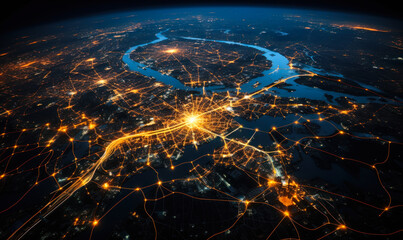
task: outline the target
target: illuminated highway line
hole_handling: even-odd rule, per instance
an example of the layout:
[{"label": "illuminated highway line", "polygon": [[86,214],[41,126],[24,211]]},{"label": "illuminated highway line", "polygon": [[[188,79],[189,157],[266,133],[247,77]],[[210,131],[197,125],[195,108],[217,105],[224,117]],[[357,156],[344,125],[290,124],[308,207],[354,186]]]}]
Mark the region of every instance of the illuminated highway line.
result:
[{"label": "illuminated highway line", "polygon": [[[109,143],[105,150],[103,154],[95,163],[70,186],[54,199],[49,202],[40,210],[29,219],[12,234],[8,239],[15,237],[19,239],[23,237],[27,233],[45,217],[51,213],[56,209],[64,202],[69,198],[78,190],[87,184],[91,181],[95,173],[99,168],[115,151],[118,146],[127,141],[134,138],[143,137],[147,137],[174,131],[186,126],[187,122],[183,122],[176,125],[158,130],[147,132],[143,132],[135,134],[122,137],[115,140]],[[19,236],[16,236],[22,228],[28,224],[28,223],[33,220],[35,221]],[[43,214],[40,213],[45,211]],[[33,219],[38,216],[35,220]],[[37,215],[41,214],[40,216]]]}]

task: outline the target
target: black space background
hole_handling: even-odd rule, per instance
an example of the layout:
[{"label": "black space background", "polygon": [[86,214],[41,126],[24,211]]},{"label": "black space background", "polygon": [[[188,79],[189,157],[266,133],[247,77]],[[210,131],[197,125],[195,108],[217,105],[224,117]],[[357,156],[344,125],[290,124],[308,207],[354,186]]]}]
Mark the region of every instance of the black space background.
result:
[{"label": "black space background", "polygon": [[186,1],[180,0],[173,1],[169,0],[87,0],[11,0],[3,1],[0,5],[0,34],[19,29],[41,24],[77,17],[122,10],[125,11],[129,10],[171,7],[212,6],[216,5],[219,6],[226,5],[231,6],[238,5],[288,7],[293,7],[307,9],[333,10],[337,11],[358,13],[370,15],[374,15],[402,20],[402,11],[399,5],[400,0],[380,0],[376,1],[352,0],[251,0],[219,1],[203,0],[205,1],[191,0]]}]

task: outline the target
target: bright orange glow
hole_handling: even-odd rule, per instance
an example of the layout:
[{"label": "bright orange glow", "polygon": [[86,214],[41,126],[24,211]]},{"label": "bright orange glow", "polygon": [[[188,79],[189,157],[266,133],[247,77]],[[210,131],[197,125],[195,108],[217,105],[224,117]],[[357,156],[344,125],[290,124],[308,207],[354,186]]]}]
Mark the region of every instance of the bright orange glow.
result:
[{"label": "bright orange glow", "polygon": [[178,49],[168,49],[164,51],[166,52],[164,53],[168,53],[172,54],[178,52]]},{"label": "bright orange glow", "polygon": [[268,183],[269,187],[272,187],[276,185],[277,183],[277,182],[273,180],[269,180]]},{"label": "bright orange glow", "polygon": [[187,118],[187,122],[191,124],[195,124],[193,123],[197,122],[198,119],[197,116],[192,116],[194,115],[190,116]]},{"label": "bright orange glow", "polygon": [[363,30],[375,32],[382,32],[387,33],[385,32],[390,32],[390,30],[383,29],[379,29],[372,27],[363,26],[359,25],[347,24],[333,24],[333,26],[343,28],[347,28],[355,30]]},{"label": "bright orange glow", "polygon": [[288,196],[281,196],[278,198],[279,200],[283,205],[287,207],[293,205],[293,203],[292,199],[287,197]]}]

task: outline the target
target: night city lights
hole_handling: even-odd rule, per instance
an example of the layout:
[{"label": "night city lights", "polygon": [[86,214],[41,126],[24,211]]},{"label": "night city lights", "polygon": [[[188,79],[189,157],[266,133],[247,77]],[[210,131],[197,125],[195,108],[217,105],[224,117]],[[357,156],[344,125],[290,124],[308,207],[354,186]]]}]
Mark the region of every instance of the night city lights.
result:
[{"label": "night city lights", "polygon": [[117,13],[61,22],[9,36],[10,42],[0,47],[0,193],[1,239],[376,239],[398,239],[403,230],[400,219],[403,213],[402,152],[402,124],[403,106],[402,93],[403,49],[402,30],[391,24],[318,11],[260,8],[223,8],[164,9]]}]

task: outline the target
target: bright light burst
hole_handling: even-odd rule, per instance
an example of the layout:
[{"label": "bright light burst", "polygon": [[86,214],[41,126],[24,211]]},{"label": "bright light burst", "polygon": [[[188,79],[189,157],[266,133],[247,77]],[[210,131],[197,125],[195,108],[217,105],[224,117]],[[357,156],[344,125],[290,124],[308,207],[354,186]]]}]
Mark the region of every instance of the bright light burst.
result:
[{"label": "bright light burst", "polygon": [[164,51],[165,53],[174,54],[172,53],[177,53],[178,51],[178,49],[176,49],[172,48],[174,49],[168,49]]},{"label": "bright light burst", "polygon": [[198,117],[194,115],[191,115],[187,117],[186,121],[191,125],[197,124],[198,120],[199,121]]}]

